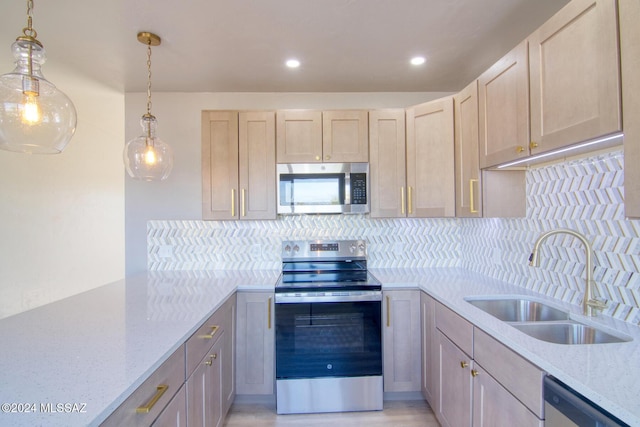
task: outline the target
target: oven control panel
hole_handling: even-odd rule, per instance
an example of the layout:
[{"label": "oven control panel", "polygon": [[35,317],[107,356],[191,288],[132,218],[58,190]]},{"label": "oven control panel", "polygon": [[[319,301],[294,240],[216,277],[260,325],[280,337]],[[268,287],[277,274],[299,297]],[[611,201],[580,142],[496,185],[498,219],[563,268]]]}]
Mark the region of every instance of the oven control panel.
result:
[{"label": "oven control panel", "polygon": [[366,258],[366,240],[339,240],[325,241],[315,240],[313,241],[283,241],[282,246],[282,256],[283,260],[312,258],[310,259],[347,259],[351,258],[358,259],[362,259]]}]

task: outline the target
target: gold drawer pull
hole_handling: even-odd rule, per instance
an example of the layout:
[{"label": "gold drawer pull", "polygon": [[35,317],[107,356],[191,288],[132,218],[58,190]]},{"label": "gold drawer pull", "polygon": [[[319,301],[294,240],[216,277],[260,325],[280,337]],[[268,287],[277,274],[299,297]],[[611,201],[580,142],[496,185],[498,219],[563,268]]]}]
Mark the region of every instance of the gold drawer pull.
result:
[{"label": "gold drawer pull", "polygon": [[470,202],[470,213],[478,213],[478,212],[475,207],[474,192],[474,183],[478,183],[478,179],[471,179],[469,180]]},{"label": "gold drawer pull", "polygon": [[169,386],[164,384],[160,384],[162,385],[157,386],[156,392],[150,401],[145,405],[137,408],[136,411],[138,413],[149,413],[154,406],[167,390],[168,390]]},{"label": "gold drawer pull", "polygon": [[240,191],[242,192],[241,197],[241,213],[242,217],[245,217],[246,215],[246,209],[245,205],[246,201],[246,192],[244,188]]},{"label": "gold drawer pull", "polygon": [[539,146],[537,142],[531,141],[529,145],[529,148],[532,149],[538,148],[538,146]]},{"label": "gold drawer pull", "polygon": [[479,372],[476,370],[471,370],[471,374],[473,378],[474,377],[478,376]]},{"label": "gold drawer pull", "polygon": [[235,189],[231,189],[231,216],[234,217],[235,217]]},{"label": "gold drawer pull", "polygon": [[401,214],[404,215],[405,213],[405,192],[404,187],[401,187]]},{"label": "gold drawer pull", "polygon": [[219,326],[212,326],[210,327],[211,331],[210,334],[206,334],[201,336],[201,338],[210,339],[212,339],[217,332],[217,331],[219,328]]},{"label": "gold drawer pull", "polygon": [[461,361],[460,364],[461,368],[465,368],[468,367],[468,363],[465,361]]},{"label": "gold drawer pull", "polygon": [[525,151],[525,148],[522,146],[517,146],[516,149],[516,153],[519,154]]},{"label": "gold drawer pull", "polygon": [[213,360],[216,359],[217,359],[217,353],[215,353],[211,355],[210,354],[209,358],[210,359],[205,362],[205,365],[210,366],[212,366]]},{"label": "gold drawer pull", "polygon": [[387,294],[386,298],[387,306],[387,322],[386,326],[389,327],[390,327],[390,306],[390,298]]},{"label": "gold drawer pull", "polygon": [[413,214],[413,194],[412,187],[410,186],[408,186],[408,213],[409,215]]}]

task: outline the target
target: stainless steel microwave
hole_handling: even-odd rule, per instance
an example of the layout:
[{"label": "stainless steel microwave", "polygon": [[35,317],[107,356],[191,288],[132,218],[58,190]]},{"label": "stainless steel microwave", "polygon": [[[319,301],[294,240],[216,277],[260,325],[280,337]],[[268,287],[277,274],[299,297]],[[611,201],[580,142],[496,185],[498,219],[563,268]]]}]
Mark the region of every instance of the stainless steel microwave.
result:
[{"label": "stainless steel microwave", "polygon": [[278,201],[277,214],[327,214],[350,213],[368,213],[370,209],[369,198],[369,163],[312,163],[308,164],[277,164],[277,195]]}]

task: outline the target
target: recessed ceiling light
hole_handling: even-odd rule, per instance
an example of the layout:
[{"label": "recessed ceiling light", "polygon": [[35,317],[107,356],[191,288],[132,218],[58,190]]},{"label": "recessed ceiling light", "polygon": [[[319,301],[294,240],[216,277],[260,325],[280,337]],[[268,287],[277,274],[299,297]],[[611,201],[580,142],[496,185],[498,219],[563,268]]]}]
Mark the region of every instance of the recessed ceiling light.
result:
[{"label": "recessed ceiling light", "polygon": [[286,61],[286,66],[290,68],[298,68],[300,65],[300,61],[296,59],[290,59]]},{"label": "recessed ceiling light", "polygon": [[412,58],[411,57],[410,63],[413,65],[421,65],[425,63],[426,61],[425,57],[421,56],[416,56]]}]

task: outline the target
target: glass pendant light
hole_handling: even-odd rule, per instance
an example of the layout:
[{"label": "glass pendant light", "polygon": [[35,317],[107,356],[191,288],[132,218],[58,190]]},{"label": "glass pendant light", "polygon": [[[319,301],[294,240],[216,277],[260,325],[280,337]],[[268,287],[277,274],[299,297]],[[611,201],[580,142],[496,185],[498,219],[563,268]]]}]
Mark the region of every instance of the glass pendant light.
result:
[{"label": "glass pendant light", "polygon": [[30,153],[51,154],[60,153],[66,147],[76,130],[77,115],[73,102],[42,75],[41,66],[46,60],[44,47],[37,39],[37,32],[32,28],[33,0],[27,0],[27,26],[12,45],[12,51],[15,58],[16,68],[11,72],[0,76],[0,149],[11,151]]},{"label": "glass pendant light", "polygon": [[142,117],[140,122],[143,129],[143,134],[126,143],[123,155],[125,165],[128,175],[135,179],[150,181],[165,180],[169,175],[173,165],[173,154],[170,146],[156,136],[157,119],[151,113],[151,46],[158,46],[161,42],[160,36],[146,32],[141,32],[136,36],[140,42],[147,45],[147,62],[148,74],[147,97],[147,112]]}]

